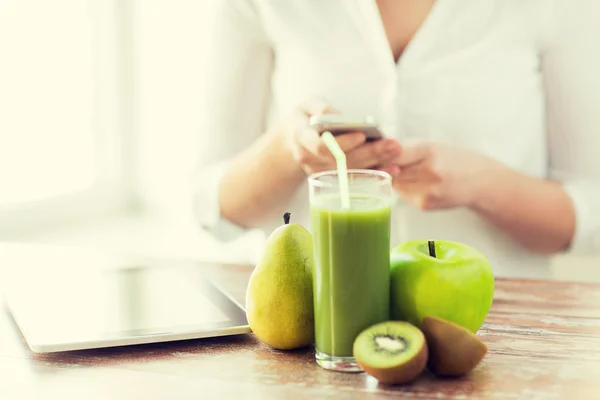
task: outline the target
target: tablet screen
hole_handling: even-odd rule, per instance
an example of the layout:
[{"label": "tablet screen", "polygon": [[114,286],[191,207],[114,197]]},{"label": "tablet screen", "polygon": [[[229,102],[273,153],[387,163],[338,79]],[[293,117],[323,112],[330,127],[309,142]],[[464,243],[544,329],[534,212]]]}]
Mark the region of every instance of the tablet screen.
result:
[{"label": "tablet screen", "polygon": [[38,248],[34,251],[12,253],[0,250],[0,260],[4,265],[1,284],[11,313],[33,351],[53,351],[157,341],[212,336],[226,334],[237,327],[237,333],[249,331],[244,311],[210,280],[205,273],[206,265],[133,260],[83,250],[51,248]]}]

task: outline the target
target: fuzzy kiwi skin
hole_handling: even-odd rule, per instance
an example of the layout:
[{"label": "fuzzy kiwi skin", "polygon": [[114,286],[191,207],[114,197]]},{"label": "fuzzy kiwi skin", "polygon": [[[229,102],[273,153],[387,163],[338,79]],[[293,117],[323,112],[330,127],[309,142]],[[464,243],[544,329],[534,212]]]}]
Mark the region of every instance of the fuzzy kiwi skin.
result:
[{"label": "fuzzy kiwi skin", "polygon": [[423,339],[422,345],[417,354],[412,359],[401,365],[386,369],[379,368],[369,365],[365,362],[357,358],[356,360],[360,367],[367,373],[377,379],[380,383],[393,385],[396,384],[406,384],[416,379],[424,370],[426,366],[428,357],[428,347]]},{"label": "fuzzy kiwi skin", "polygon": [[474,334],[471,331],[451,322],[435,317],[428,316],[423,319],[420,329],[424,334],[426,339],[429,352],[429,358],[427,364],[428,369],[437,376],[444,377],[458,377],[466,374],[473,370],[481,361],[487,352],[487,346]]}]

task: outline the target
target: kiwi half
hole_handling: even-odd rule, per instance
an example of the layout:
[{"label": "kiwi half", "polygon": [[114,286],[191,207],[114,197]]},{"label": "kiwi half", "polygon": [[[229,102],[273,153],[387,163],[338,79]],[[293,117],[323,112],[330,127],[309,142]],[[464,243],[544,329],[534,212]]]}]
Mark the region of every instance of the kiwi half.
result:
[{"label": "kiwi half", "polygon": [[420,328],[425,335],[429,353],[429,358],[427,366],[430,371],[439,376],[452,377],[462,376],[475,368],[483,358],[487,351],[487,346],[476,336],[469,330],[449,321],[435,317],[428,316],[423,319]]},{"label": "kiwi half", "polygon": [[353,350],[354,357],[363,370],[382,383],[391,384],[401,384],[410,382],[419,376],[425,368],[428,356],[428,350],[423,333],[415,326],[407,322],[401,321],[386,321],[372,326],[361,332],[354,341]]}]

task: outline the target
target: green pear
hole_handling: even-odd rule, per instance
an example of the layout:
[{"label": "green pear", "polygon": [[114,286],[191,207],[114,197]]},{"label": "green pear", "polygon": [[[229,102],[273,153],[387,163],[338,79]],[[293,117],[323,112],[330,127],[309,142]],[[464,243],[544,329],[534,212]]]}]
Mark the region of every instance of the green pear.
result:
[{"label": "green pear", "polygon": [[314,343],[314,318],[312,280],[312,274],[314,265],[312,236],[305,228],[297,224],[289,224],[290,213],[284,213],[285,224],[274,230],[267,240],[265,250],[251,275],[246,292],[246,309],[249,325],[256,337],[262,342],[276,349],[287,350],[307,346]]}]

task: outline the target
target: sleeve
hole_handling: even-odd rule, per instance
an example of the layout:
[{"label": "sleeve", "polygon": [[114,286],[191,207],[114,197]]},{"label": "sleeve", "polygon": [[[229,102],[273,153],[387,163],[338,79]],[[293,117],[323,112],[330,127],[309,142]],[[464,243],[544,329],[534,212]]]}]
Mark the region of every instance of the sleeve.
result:
[{"label": "sleeve", "polygon": [[544,5],[555,4],[553,16],[549,21],[552,31],[552,35],[542,56],[542,65],[547,98],[547,120],[549,155],[549,177],[561,183],[572,201],[576,218],[576,230],[567,253],[578,254],[596,254],[600,252],[600,50],[597,41],[600,36],[600,0],[580,0],[573,2],[558,0],[553,3],[544,3]]},{"label": "sleeve", "polygon": [[232,239],[244,233],[244,229],[221,217],[219,202],[219,187],[222,177],[229,167],[230,161],[236,154],[246,148],[264,132],[270,92],[270,79],[272,64],[272,51],[262,26],[256,6],[252,0],[220,0],[211,2],[206,54],[199,130],[202,137],[198,159],[192,178],[193,202],[194,214],[202,228],[222,240]]}]

